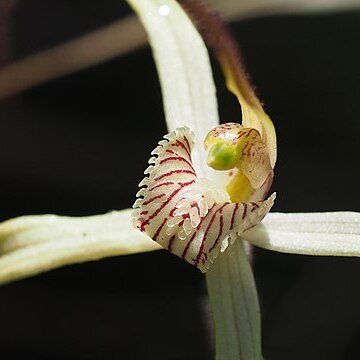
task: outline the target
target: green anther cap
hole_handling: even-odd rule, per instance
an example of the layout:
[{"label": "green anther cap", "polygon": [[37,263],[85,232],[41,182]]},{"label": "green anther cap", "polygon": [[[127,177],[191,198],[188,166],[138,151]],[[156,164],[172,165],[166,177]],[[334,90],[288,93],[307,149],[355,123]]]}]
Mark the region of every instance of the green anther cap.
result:
[{"label": "green anther cap", "polygon": [[216,170],[229,170],[235,167],[236,163],[239,159],[239,155],[237,151],[235,146],[224,141],[214,144],[209,147],[208,152],[207,165]]},{"label": "green anther cap", "polygon": [[259,131],[253,128],[247,128],[239,124],[233,123],[227,123],[218,126],[209,132],[205,140],[205,148],[208,153],[207,164],[212,168],[216,170],[226,170],[235,169],[243,174],[250,182],[251,186],[255,189],[259,188],[265,181],[272,172],[268,149],[262,139]]}]

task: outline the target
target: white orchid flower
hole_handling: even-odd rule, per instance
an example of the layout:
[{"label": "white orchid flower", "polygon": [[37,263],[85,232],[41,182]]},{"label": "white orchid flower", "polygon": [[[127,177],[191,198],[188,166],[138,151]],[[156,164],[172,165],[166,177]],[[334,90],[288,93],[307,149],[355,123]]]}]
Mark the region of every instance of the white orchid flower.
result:
[{"label": "white orchid flower", "polygon": [[137,195],[138,197],[134,205],[133,220],[136,227],[165,248],[206,272],[219,253],[225,251],[229,244],[233,244],[241,234],[258,224],[269,211],[276,196],[272,195],[267,201],[251,202],[250,195],[247,202],[231,202],[237,201],[245,185],[246,189],[254,184],[260,188],[272,173],[268,154],[265,144],[261,141],[259,133],[254,129],[245,128],[237,124],[225,124],[218,127],[208,134],[207,141],[210,150],[208,163],[217,168],[230,170],[228,185],[223,188],[212,181],[198,176],[199,171],[194,169],[191,156],[193,141],[193,137],[188,128],[179,128],[166,136],[152,153],[154,157],[149,160],[150,166],[144,173],[148,175],[140,184],[141,188]]},{"label": "white orchid flower", "polygon": [[[261,359],[260,318],[256,290],[252,274],[243,245],[245,240],[254,245],[277,251],[316,255],[360,256],[360,214],[347,212],[334,213],[288,214],[269,213],[261,223],[273,204],[274,196],[264,199],[272,180],[276,157],[276,139],[274,127],[252,90],[243,72],[238,70],[238,59],[227,56],[235,49],[223,47],[225,41],[212,44],[223,68],[229,89],[237,95],[242,107],[242,125],[230,124],[219,126],[215,88],[207,52],[201,37],[184,11],[174,0],[127,0],[138,14],[148,33],[161,82],[167,124],[170,132],[154,151],[147,177],[142,182],[133,214],[133,222],[141,231],[133,227],[130,220],[132,209],[84,218],[71,218],[52,215],[19,217],[0,224],[0,283],[5,283],[69,264],[113,256],[160,249],[161,245],[198,267],[205,273],[215,322],[217,359]],[[208,156],[203,146],[205,138]],[[223,26],[215,20],[214,26]]]}]

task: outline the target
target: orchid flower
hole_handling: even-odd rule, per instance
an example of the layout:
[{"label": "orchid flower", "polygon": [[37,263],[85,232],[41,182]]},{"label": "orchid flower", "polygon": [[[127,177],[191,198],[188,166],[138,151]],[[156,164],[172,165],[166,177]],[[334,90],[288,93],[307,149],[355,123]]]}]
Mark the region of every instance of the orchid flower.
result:
[{"label": "orchid flower", "polygon": [[[214,319],[217,359],[261,359],[260,318],[256,289],[247,253],[248,243],[275,251],[315,255],[360,256],[360,214],[347,212],[334,213],[284,214],[268,213],[275,199],[274,194],[264,200],[273,179],[276,156],[276,137],[273,124],[255,95],[237,57],[230,57],[237,51],[221,39],[210,44],[214,49],[224,73],[228,87],[238,98],[242,111],[242,124],[231,123],[219,125],[216,96],[208,54],[202,38],[185,12],[174,0],[128,0],[140,18],[149,36],[161,82],[168,133],[154,150],[133,210],[129,209],[91,217],[71,218],[52,215],[19,217],[0,224],[0,283],[6,283],[65,265],[117,255],[156,250],[164,247],[205,272]],[[209,12],[208,18],[214,20],[213,25],[227,37],[220,24]]]}]

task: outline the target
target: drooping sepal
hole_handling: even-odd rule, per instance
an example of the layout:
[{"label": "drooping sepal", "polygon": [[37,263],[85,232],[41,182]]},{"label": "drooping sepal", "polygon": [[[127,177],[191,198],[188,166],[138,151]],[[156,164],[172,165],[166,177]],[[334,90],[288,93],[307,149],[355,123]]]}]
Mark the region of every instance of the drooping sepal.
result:
[{"label": "drooping sepal", "polygon": [[189,262],[205,272],[219,253],[224,251],[229,245],[233,243],[238,235],[259,223],[268,212],[273,204],[274,196],[263,202],[231,203],[227,192],[216,184],[209,180],[198,177],[192,165],[191,154],[191,147],[193,143],[193,137],[188,128],[180,128],[165,136],[158,146],[152,153],[153,157],[149,161],[150,165],[145,172],[146,176],[139,185],[141,188],[137,194],[137,199],[134,204],[133,221],[134,225],[165,248]]},{"label": "drooping sepal", "polygon": [[204,39],[206,44],[213,50],[225,77],[227,87],[237,98],[240,104],[242,113],[242,125],[247,128],[252,128],[258,131],[267,149],[271,168],[274,169],[277,156],[276,132],[271,119],[266,113],[249,80],[249,75],[245,69],[239,47],[234,40],[219,14],[201,1],[181,0],[182,5],[186,8],[188,14],[193,20]]}]

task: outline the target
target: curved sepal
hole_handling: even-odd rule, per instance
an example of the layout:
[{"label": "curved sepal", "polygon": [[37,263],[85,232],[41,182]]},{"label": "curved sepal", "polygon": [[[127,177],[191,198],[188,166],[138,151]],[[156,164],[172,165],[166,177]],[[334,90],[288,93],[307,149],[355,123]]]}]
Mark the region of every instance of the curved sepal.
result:
[{"label": "curved sepal", "polygon": [[275,197],[274,195],[264,202],[230,203],[228,194],[216,184],[204,178],[198,178],[192,166],[191,153],[191,147],[193,143],[193,137],[188,128],[179,128],[164,137],[157,148],[152,153],[153,157],[149,161],[150,165],[145,172],[149,176],[144,178],[139,185],[141,188],[137,194],[138,198],[134,205],[133,222],[136,227],[173,253],[181,257],[190,263],[197,266],[204,273],[219,253],[224,251],[228,246],[234,242],[238,235],[259,223],[271,208]]},{"label": "curved sepal", "polygon": [[0,285],[68,265],[101,259],[109,256],[126,255],[162,249],[158,245],[132,227],[130,221],[130,209],[125,210],[115,211],[100,215],[81,217],[72,217],[52,215],[23,216],[0,223]]}]

